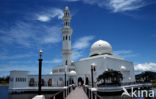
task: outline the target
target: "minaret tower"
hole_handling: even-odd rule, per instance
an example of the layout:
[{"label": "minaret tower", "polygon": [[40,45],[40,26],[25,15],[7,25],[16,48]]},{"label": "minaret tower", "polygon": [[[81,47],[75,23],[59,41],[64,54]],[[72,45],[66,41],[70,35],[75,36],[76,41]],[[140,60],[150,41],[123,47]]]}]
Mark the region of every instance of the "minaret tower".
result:
[{"label": "minaret tower", "polygon": [[63,18],[64,26],[62,30],[62,34],[63,38],[62,36],[63,42],[63,47],[62,51],[63,59],[63,65],[71,65],[71,57],[72,53],[71,46],[71,39],[72,29],[70,28],[70,24],[71,18],[69,9],[66,5],[66,7],[64,11],[64,17]]}]

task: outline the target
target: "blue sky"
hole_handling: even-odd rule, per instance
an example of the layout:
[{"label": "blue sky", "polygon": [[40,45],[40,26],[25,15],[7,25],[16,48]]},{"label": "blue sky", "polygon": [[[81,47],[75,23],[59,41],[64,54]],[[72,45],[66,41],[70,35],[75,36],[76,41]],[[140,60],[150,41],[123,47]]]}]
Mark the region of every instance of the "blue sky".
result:
[{"label": "blue sky", "polygon": [[111,44],[113,49],[114,55],[122,57],[134,63],[136,72],[148,70],[156,71],[156,30],[156,2],[153,0],[0,0],[0,76],[4,76],[8,75],[10,70],[29,70],[31,74],[36,74],[38,71],[38,66],[39,50],[42,49],[43,51],[43,74],[48,74],[52,71],[52,67],[58,65],[62,65],[62,58],[61,51],[62,47],[61,36],[61,28],[63,27],[63,23],[61,19],[63,16],[63,11],[66,5],[70,7],[72,17],[71,26],[73,30],[72,39],[72,47],[73,53],[72,60],[75,61],[79,60],[81,58],[88,57],[89,55],[91,44],[98,40],[103,40],[107,41]]}]

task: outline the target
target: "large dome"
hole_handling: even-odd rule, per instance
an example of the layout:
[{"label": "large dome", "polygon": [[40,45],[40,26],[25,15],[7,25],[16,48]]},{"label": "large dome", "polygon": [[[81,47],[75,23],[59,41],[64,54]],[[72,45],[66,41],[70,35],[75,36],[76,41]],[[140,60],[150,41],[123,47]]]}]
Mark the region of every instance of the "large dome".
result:
[{"label": "large dome", "polygon": [[102,55],[106,54],[111,55],[113,55],[112,48],[111,46],[108,42],[101,40],[98,41],[92,44],[90,51],[90,56]]}]

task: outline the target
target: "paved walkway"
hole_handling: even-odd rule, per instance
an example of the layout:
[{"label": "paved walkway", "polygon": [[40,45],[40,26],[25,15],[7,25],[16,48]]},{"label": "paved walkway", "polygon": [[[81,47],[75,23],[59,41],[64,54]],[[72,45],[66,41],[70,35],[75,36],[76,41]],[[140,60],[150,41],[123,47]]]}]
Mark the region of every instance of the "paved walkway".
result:
[{"label": "paved walkway", "polygon": [[66,98],[67,99],[88,99],[88,97],[84,91],[82,87],[76,87],[76,89],[71,92]]}]

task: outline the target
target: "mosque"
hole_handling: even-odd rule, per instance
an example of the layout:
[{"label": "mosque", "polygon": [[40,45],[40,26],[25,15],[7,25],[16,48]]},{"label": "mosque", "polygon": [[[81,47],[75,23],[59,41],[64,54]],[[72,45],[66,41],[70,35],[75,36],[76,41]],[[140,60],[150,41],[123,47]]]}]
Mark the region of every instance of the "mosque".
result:
[{"label": "mosque", "polygon": [[[62,47],[63,64],[60,66],[55,66],[52,70],[52,74],[44,75],[42,75],[42,86],[44,87],[48,87],[65,86],[65,84],[69,85],[70,84],[80,84],[78,83],[89,85],[92,83],[91,74],[91,69],[93,65],[94,69],[93,76],[94,74],[93,81],[96,87],[97,83],[97,79],[99,75],[100,75],[109,69],[110,69],[121,72],[123,78],[121,82],[126,83],[135,82],[134,66],[133,63],[123,59],[117,56],[114,56],[113,53],[112,47],[108,42],[101,40],[97,41],[93,43],[90,49],[90,53],[89,57],[80,59],[79,61],[73,62],[72,63],[71,57],[72,53],[71,44],[71,40],[72,30],[70,26],[71,19],[70,12],[69,8],[67,6],[64,11],[64,16],[63,18],[64,26],[62,29],[62,41],[63,49]],[[35,87],[39,86],[38,85],[38,75],[33,75],[29,74],[29,71],[13,70],[14,71],[10,71],[10,80],[9,87],[10,89],[15,88]]]}]

